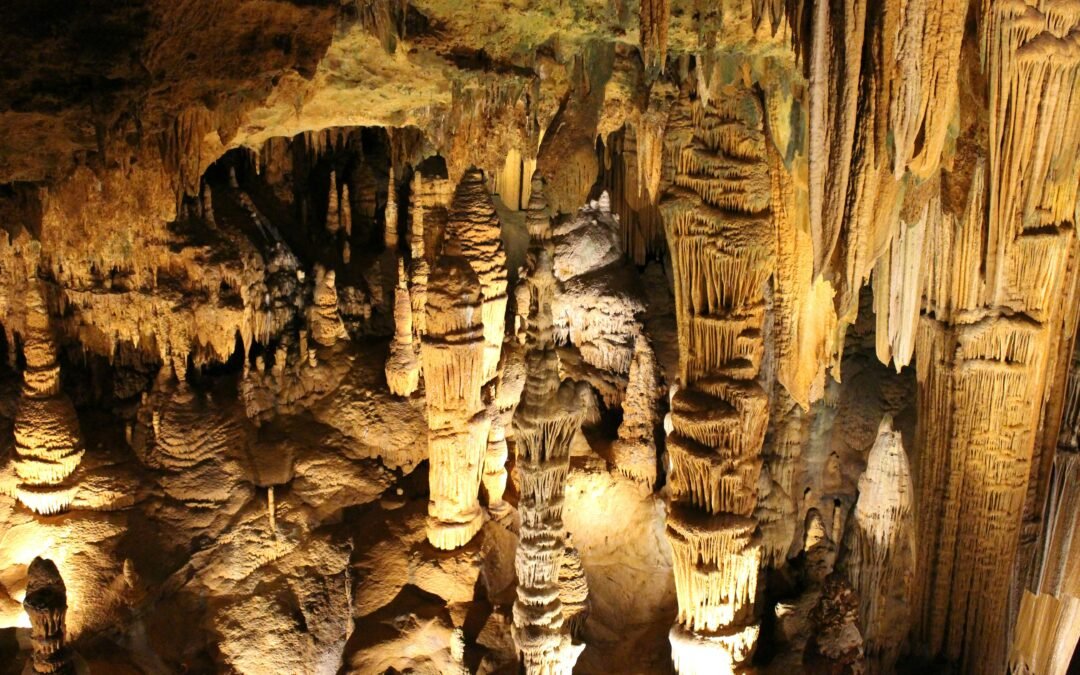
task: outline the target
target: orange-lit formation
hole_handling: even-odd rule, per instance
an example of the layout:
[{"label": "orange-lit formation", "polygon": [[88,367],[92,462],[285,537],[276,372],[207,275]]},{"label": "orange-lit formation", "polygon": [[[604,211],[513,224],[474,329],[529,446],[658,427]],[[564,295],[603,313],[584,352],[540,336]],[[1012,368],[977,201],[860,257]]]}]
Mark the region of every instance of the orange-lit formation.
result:
[{"label": "orange-lit formation", "polygon": [[13,672],[388,673],[893,673],[940,669],[959,674],[1065,675],[1073,665],[1080,628],[1080,347],[1080,4],[1075,0],[755,0],[602,2],[417,0],[95,3],[58,14],[24,0],[0,8],[0,88],[0,661]]}]

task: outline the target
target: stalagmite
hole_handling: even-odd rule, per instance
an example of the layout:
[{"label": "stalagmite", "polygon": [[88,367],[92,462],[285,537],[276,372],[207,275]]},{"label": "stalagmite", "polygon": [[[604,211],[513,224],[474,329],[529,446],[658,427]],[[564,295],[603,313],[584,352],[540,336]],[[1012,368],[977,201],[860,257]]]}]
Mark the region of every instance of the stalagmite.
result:
[{"label": "stalagmite", "polygon": [[584,627],[590,611],[588,595],[589,591],[588,584],[579,552],[572,544],[568,533],[566,543],[561,560],[559,575],[559,597],[563,608],[564,622],[572,639],[580,641],[583,636]]},{"label": "stalagmite", "polygon": [[427,331],[422,338],[421,352],[428,413],[429,478],[430,494],[427,539],[436,548],[449,550],[462,546],[474,536],[485,520],[478,499],[490,422],[486,417],[481,393],[485,347],[481,314],[481,299],[477,277],[452,239],[432,270],[427,297]]},{"label": "stalagmite", "polygon": [[914,490],[900,434],[892,429],[890,416],[881,421],[876,440],[868,456],[866,469],[859,481],[859,498],[849,522],[840,566],[859,599],[859,623],[864,640],[868,672],[892,673],[910,624],[910,585],[914,567]]},{"label": "stalagmite", "polygon": [[513,612],[512,636],[527,675],[570,675],[584,645],[574,645],[564,620],[559,579],[564,549],[562,513],[571,442],[580,427],[582,414],[577,393],[569,382],[560,382],[552,325],[551,301],[555,286],[550,218],[547,213],[542,180],[534,174],[527,217],[527,224],[531,239],[529,254],[531,265],[528,282],[531,291],[524,394],[514,417],[514,424],[520,485],[519,511],[521,520],[515,563],[518,583]]},{"label": "stalagmite", "polygon": [[309,311],[309,326],[312,339],[319,344],[325,346],[332,346],[340,339],[347,339],[348,335],[340,316],[338,308],[338,296],[336,288],[336,274],[334,270],[328,270],[317,264],[313,294],[313,304]]},{"label": "stalagmite", "polygon": [[32,278],[26,297],[26,332],[23,338],[23,351],[26,365],[23,375],[23,383],[14,418],[16,495],[20,502],[36,513],[48,515],[66,511],[78,490],[77,471],[84,455],[78,418],[71,401],[60,389],[60,366],[57,360],[57,349],[48,311],[39,282]]},{"label": "stalagmite", "polygon": [[523,391],[525,380],[524,346],[515,339],[507,338],[502,350],[497,377],[494,383],[495,394],[491,403],[491,425],[485,458],[483,482],[488,501],[488,507],[494,516],[499,517],[510,512],[510,506],[503,500],[507,478],[506,462],[508,458],[507,431]]},{"label": "stalagmite", "polygon": [[857,675],[863,673],[863,640],[858,628],[859,618],[859,597],[842,575],[834,574],[825,579],[818,602],[810,614],[811,637],[807,645],[803,661],[806,672],[835,673],[839,675]]},{"label": "stalagmite", "polygon": [[618,431],[618,438],[612,447],[612,460],[619,471],[651,489],[656,480],[656,449],[654,436],[658,422],[657,415],[657,403],[659,392],[654,354],[647,338],[640,334],[636,339],[633,359],[630,368],[627,392],[623,400],[623,420]]},{"label": "stalagmite", "polygon": [[410,396],[417,388],[419,383],[420,365],[417,346],[414,340],[412,306],[406,282],[404,260],[398,256],[398,278],[394,298],[394,314],[395,334],[390,346],[390,352],[385,367],[386,379],[391,392],[399,396]]},{"label": "stalagmite", "polygon": [[74,675],[76,670],[71,649],[66,643],[67,594],[65,584],[52,560],[36,557],[29,566],[25,597],[23,605],[31,623],[32,664],[33,674]]},{"label": "stalagmite", "polygon": [[750,92],[732,86],[712,107],[683,100],[674,108],[667,142],[675,166],[674,185],[661,204],[672,254],[682,387],[671,400],[673,430],[668,437],[672,503],[666,527],[672,547],[679,615],[670,637],[675,668],[683,674],[741,671],[754,653],[759,627],[753,610],[763,546],[755,514],[762,445],[768,418],[768,399],[756,381],[764,347],[761,331],[764,308],[764,284],[773,271],[775,236],[770,213],[771,186],[759,103]]}]

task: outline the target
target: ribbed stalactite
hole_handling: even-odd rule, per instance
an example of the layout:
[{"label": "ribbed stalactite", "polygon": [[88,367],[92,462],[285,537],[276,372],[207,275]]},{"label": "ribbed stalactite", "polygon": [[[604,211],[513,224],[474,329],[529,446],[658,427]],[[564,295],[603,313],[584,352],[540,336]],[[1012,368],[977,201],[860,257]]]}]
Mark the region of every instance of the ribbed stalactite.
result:
[{"label": "ribbed stalactite", "polygon": [[584,645],[575,645],[565,622],[560,575],[565,543],[562,516],[571,442],[581,425],[582,410],[573,384],[560,381],[551,305],[556,283],[553,268],[552,229],[541,178],[534,174],[526,223],[530,234],[528,285],[530,292],[526,343],[524,391],[513,420],[519,481],[519,543],[514,557],[518,583],[513,612],[512,637],[528,675],[570,675]]},{"label": "ribbed stalactite", "polygon": [[756,381],[763,354],[764,283],[773,272],[776,236],[770,210],[773,187],[766,155],[762,107],[754,94],[734,85],[709,104],[682,98],[671,112],[666,153],[673,168],[672,184],[661,204],[673,265],[680,354],[680,387],[671,400],[671,429],[667,438],[672,503],[666,530],[672,547],[679,615],[670,635],[674,663],[679,673],[742,671],[754,652],[759,628],[753,611],[763,548],[755,512],[762,461],[761,451],[768,420],[768,397]]},{"label": "ribbed stalactite", "polygon": [[920,454],[917,491],[918,522],[913,634],[915,650],[959,664],[965,672],[994,673],[1003,671],[1015,604],[1009,599],[1017,565],[1029,557],[1019,555],[1023,520],[1030,509],[1032,478],[1038,488],[1041,445],[1038,441],[1063,336],[1067,345],[1076,313],[1062,301],[1074,285],[1065,272],[1077,250],[1073,231],[1080,180],[1077,102],[1080,98],[1080,7],[1070,2],[1002,2],[985,4],[979,19],[983,34],[982,70],[986,75],[988,152],[972,151],[978,132],[959,137],[962,152],[949,180],[951,191],[942,190],[943,218],[926,232],[925,310],[916,339]]},{"label": "ribbed stalactite", "polygon": [[1080,352],[1075,352],[1067,380],[1058,445],[1052,465],[1030,577],[1022,595],[1009,661],[1010,671],[1019,675],[1047,674],[1062,675],[1068,671],[1080,633],[1080,456],[1077,439],[1080,432]]}]

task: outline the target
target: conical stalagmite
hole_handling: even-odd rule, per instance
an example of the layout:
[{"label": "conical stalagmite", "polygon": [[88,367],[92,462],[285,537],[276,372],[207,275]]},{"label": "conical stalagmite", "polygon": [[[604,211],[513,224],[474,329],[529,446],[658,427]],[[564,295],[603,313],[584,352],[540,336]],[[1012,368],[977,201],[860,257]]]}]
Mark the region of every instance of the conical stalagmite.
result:
[{"label": "conical stalagmite", "polygon": [[390,353],[385,366],[385,373],[390,391],[399,396],[409,396],[418,388],[420,367],[417,345],[414,340],[412,306],[407,285],[403,258],[398,257],[398,281],[395,289],[394,302],[394,314],[395,334],[390,346]]},{"label": "conical stalagmite", "polygon": [[340,339],[347,339],[348,335],[340,315],[338,307],[338,296],[336,286],[336,274],[334,270],[328,270],[317,264],[313,294],[313,304],[309,311],[309,324],[311,336],[318,344],[325,346],[332,346]]},{"label": "conical stalagmite", "polygon": [[859,599],[859,623],[864,642],[868,673],[888,673],[894,671],[896,661],[910,625],[910,586],[914,568],[914,491],[900,433],[892,430],[890,416],[881,421],[876,440],[868,456],[866,469],[859,481],[859,498],[852,517],[849,521],[841,566]]},{"label": "conical stalagmite", "polygon": [[623,420],[618,431],[618,438],[612,447],[612,458],[617,470],[651,489],[657,478],[655,433],[658,422],[657,415],[658,386],[655,360],[652,348],[644,334],[636,337],[633,360],[631,364],[627,389],[623,402]]},{"label": "conical stalagmite", "polygon": [[733,87],[713,107],[683,99],[672,112],[667,143],[675,171],[673,185],[661,204],[672,257],[680,348],[680,375],[684,388],[677,390],[671,402],[673,431],[668,436],[672,504],[666,529],[672,547],[679,614],[670,636],[673,662],[682,675],[742,670],[754,653],[759,627],[753,610],[763,547],[755,515],[762,446],[768,419],[768,399],[756,380],[763,353],[764,284],[773,271],[775,236],[770,213],[771,188],[760,104],[748,91]]},{"label": "conical stalagmite", "polygon": [[526,354],[526,376],[524,393],[514,417],[517,463],[520,486],[519,512],[521,520],[515,563],[518,585],[513,611],[512,635],[527,675],[570,675],[583,646],[574,645],[564,620],[559,577],[564,550],[562,513],[571,442],[580,427],[582,415],[578,394],[572,385],[560,382],[558,361],[553,334],[551,304],[555,286],[550,219],[546,212],[542,180],[534,175],[527,219],[531,240],[529,254],[531,265],[528,278],[531,296]]},{"label": "conical stalagmite", "polygon": [[485,344],[480,316],[481,301],[478,279],[466,260],[451,246],[438,260],[430,278],[427,296],[427,331],[422,338],[421,351],[427,401],[429,436],[429,476],[430,494],[427,536],[433,546],[447,551],[466,544],[483,525],[484,515],[478,499],[489,427],[481,392]]},{"label": "conical stalagmite", "polygon": [[36,513],[48,515],[67,510],[78,488],[76,473],[84,455],[78,418],[71,400],[60,391],[60,371],[54,334],[40,284],[36,279],[32,279],[26,298],[26,332],[23,338],[23,350],[26,366],[23,375],[23,385],[14,418],[16,495],[20,502]]}]

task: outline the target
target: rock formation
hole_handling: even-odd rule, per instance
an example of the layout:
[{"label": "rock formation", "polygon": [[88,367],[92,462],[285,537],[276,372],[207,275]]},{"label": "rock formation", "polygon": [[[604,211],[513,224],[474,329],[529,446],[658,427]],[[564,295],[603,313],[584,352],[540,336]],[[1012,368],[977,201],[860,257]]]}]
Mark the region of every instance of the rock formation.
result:
[{"label": "rock formation", "polygon": [[478,500],[490,422],[486,417],[481,393],[486,346],[481,318],[482,302],[478,277],[452,239],[436,263],[428,283],[426,315],[426,332],[422,338],[421,351],[427,402],[429,434],[428,440],[430,497],[427,536],[433,546],[446,550],[457,548],[472,539],[485,520]]},{"label": "rock formation", "polygon": [[29,566],[25,597],[23,604],[30,621],[33,672],[40,674],[72,675],[76,672],[71,649],[66,643],[67,592],[64,582],[52,560],[35,558]]},{"label": "rock formation", "polygon": [[0,89],[0,659],[15,673],[34,661],[22,604],[27,568],[36,557],[56,561],[71,602],[66,635],[96,672],[579,672],[904,672],[936,667],[963,675],[1066,672],[1077,640],[1077,337],[1080,315],[1080,5],[1076,0],[755,0],[602,2],[417,0],[77,3],[63,9],[24,0],[0,8]]},{"label": "rock formation", "polygon": [[528,674],[571,674],[583,646],[573,645],[561,600],[560,573],[564,551],[562,511],[570,454],[570,444],[581,423],[581,413],[577,395],[571,382],[560,382],[552,322],[552,298],[555,288],[551,226],[544,195],[544,185],[539,175],[533,177],[527,221],[531,239],[528,283],[531,291],[528,335],[526,343],[526,379],[521,402],[514,417],[517,466],[520,484],[519,512],[521,520],[515,563],[518,581],[517,596],[513,611],[513,639]]},{"label": "rock formation", "polygon": [[419,383],[420,365],[414,334],[412,306],[408,288],[403,258],[398,257],[398,274],[394,297],[394,321],[395,331],[385,369],[387,382],[391,392],[399,396],[410,396],[417,388]]},{"label": "rock formation", "polygon": [[652,349],[645,336],[639,335],[635,342],[634,354],[629,371],[627,391],[623,400],[623,420],[619,427],[617,440],[612,447],[612,459],[617,469],[629,477],[651,488],[656,481],[657,473],[656,445],[654,437],[658,423],[657,407],[658,393],[656,366]]},{"label": "rock formation", "polygon": [[26,331],[23,337],[23,352],[26,364],[23,374],[23,384],[14,419],[16,485],[15,494],[21,503],[36,513],[50,515],[66,510],[70,505],[78,488],[78,469],[84,455],[78,418],[71,401],[60,389],[60,365],[57,360],[57,347],[40,283],[33,278],[26,294]]},{"label": "rock formation", "polygon": [[910,588],[914,567],[914,536],[913,489],[906,455],[899,432],[893,431],[891,418],[887,416],[881,422],[876,440],[867,459],[867,467],[859,482],[859,497],[844,540],[841,567],[859,601],[859,627],[864,643],[868,672],[892,672],[910,624]]},{"label": "rock formation", "polygon": [[748,91],[735,89],[714,106],[682,100],[673,112],[668,135],[674,170],[673,184],[661,205],[672,253],[680,349],[679,375],[683,386],[671,399],[673,430],[666,439],[671,466],[669,477],[673,503],[668,519],[668,534],[674,554],[679,616],[671,635],[673,661],[680,674],[742,668],[753,654],[759,630],[753,609],[763,548],[755,514],[761,450],[768,419],[767,397],[755,380],[764,347],[761,335],[764,283],[772,272],[774,236],[769,211],[770,192],[760,105]]}]

